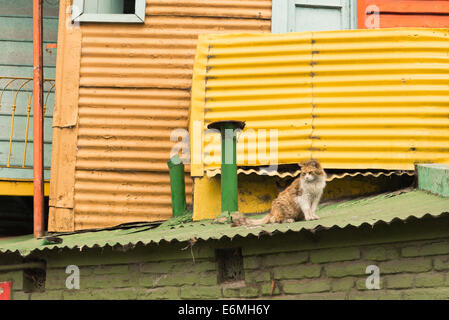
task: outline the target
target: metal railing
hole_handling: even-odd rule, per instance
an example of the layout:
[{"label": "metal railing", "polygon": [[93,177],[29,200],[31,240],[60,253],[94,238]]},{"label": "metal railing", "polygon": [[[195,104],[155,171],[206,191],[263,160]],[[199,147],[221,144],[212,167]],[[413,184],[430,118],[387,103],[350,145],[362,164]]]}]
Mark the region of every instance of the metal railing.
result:
[{"label": "metal railing", "polygon": [[[31,111],[33,103],[33,78],[29,77],[10,77],[0,76],[0,117],[9,116],[10,118],[9,141],[6,164],[5,164],[0,161],[0,168],[32,168],[32,166],[26,166],[27,155],[28,137],[31,116]],[[21,165],[11,164],[11,157],[14,145],[14,135],[16,112],[21,108],[26,108],[26,122],[25,129],[23,157]],[[54,90],[55,86],[55,79],[44,79],[44,93],[43,118],[45,115],[49,101],[49,97]],[[19,105],[19,98],[22,98],[22,102]],[[0,148],[0,154],[3,152]]]}]

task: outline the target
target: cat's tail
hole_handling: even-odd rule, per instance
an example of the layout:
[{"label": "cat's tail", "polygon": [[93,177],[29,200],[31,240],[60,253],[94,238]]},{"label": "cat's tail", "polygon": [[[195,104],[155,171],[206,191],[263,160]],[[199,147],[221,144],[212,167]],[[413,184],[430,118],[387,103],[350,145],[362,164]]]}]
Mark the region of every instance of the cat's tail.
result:
[{"label": "cat's tail", "polygon": [[259,225],[264,224],[270,222],[270,214],[268,214],[262,218],[258,219],[251,219],[247,218],[240,214],[232,216],[232,223],[231,227],[233,227],[245,225]]}]

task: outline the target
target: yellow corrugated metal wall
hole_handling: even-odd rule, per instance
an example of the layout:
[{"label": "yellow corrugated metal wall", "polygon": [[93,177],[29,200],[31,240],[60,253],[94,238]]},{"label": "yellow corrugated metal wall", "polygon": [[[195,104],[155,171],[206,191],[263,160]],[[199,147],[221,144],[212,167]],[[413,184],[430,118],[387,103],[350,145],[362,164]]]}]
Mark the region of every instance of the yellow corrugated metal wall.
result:
[{"label": "yellow corrugated metal wall", "polygon": [[[245,131],[252,129],[278,129],[278,164],[297,163],[311,157],[321,160],[326,168],[361,169],[390,169],[413,170],[416,161],[449,163],[449,37],[447,29],[403,28],[398,29],[356,30],[257,35],[247,34],[221,35],[206,35],[200,39],[194,76],[199,85],[194,85],[190,123],[192,133],[192,158],[199,157],[201,161],[192,165],[192,176],[202,176],[204,171],[220,167],[220,139],[208,137],[201,139],[201,130],[193,130],[195,120],[205,130],[208,123],[218,120],[230,119],[246,121]],[[248,166],[261,164],[256,153],[262,153],[256,140],[240,138],[238,145],[238,164]],[[214,156],[207,159],[202,152],[211,150]]]},{"label": "yellow corrugated metal wall", "polygon": [[[211,32],[269,32],[271,27],[271,0],[251,0],[243,2],[239,0],[159,0],[147,0],[145,25],[81,23],[81,57],[79,74],[78,129],[74,192],[74,229],[99,228],[135,221],[149,221],[165,219],[171,217],[171,201],[167,162],[173,142],[169,141],[171,130],[178,128],[187,128],[193,65],[198,35]],[[188,201],[191,204],[192,182],[189,174],[186,178]],[[53,188],[53,200],[58,198],[57,188]],[[50,221],[54,221],[57,212],[50,212]]]}]

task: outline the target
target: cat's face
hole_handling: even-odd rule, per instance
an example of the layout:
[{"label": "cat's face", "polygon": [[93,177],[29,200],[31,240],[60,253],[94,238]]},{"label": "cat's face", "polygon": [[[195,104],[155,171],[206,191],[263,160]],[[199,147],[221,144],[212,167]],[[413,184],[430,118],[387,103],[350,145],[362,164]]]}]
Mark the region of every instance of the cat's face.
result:
[{"label": "cat's face", "polygon": [[323,176],[324,172],[319,162],[315,160],[311,160],[300,164],[302,165],[301,170],[301,178],[308,182],[312,182],[316,180],[319,176]]}]

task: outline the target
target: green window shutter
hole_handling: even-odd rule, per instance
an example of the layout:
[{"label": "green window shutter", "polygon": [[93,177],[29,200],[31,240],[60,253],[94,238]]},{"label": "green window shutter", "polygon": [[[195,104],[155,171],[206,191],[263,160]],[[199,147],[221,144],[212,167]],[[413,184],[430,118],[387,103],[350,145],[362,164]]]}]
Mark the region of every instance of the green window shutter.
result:
[{"label": "green window shutter", "polygon": [[356,0],[273,0],[272,5],[272,33],[279,33],[305,31],[313,31],[336,30],[352,29],[356,28]]}]

